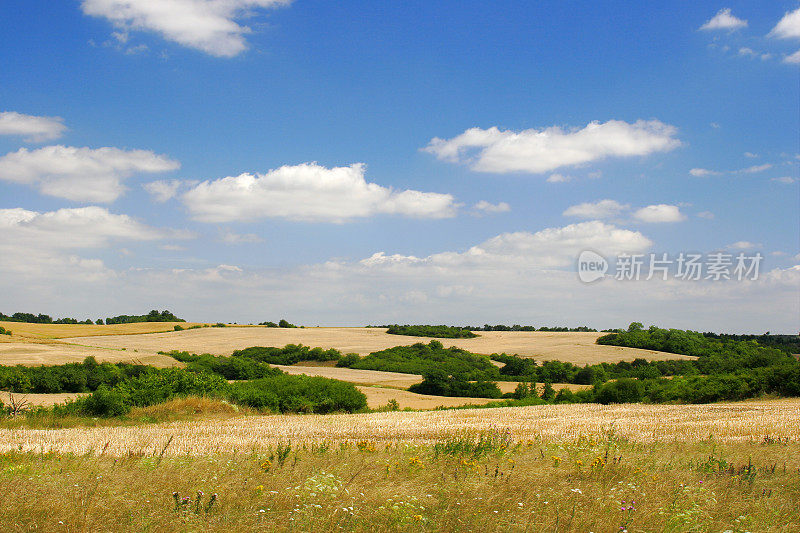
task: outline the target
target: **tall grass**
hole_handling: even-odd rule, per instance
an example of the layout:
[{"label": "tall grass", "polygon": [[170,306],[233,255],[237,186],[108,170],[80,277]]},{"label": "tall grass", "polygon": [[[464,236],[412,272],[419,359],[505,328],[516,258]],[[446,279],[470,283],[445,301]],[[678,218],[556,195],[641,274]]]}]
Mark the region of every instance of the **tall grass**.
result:
[{"label": "tall grass", "polygon": [[477,434],[463,434],[433,445],[371,440],[305,443],[286,441],[254,451],[245,447],[235,453],[170,456],[171,441],[165,431],[152,453],[130,453],[121,457],[109,457],[106,442],[90,455],[20,453],[12,450],[0,456],[0,531],[269,531],[324,532],[341,530],[359,532],[410,531],[546,531],[575,532],[800,531],[800,444],[771,441],[721,444],[713,440],[676,443],[635,443],[611,433],[563,442],[541,439],[515,441],[504,431]]}]

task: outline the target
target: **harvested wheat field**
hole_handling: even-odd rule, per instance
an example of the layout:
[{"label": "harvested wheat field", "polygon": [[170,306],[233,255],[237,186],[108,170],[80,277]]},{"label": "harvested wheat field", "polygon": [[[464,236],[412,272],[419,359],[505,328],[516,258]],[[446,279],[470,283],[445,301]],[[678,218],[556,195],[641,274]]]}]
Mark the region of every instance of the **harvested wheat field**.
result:
[{"label": "harvested wheat field", "polygon": [[787,399],[701,405],[653,405],[633,404],[605,406],[593,404],[553,405],[488,409],[376,413],[348,415],[294,415],[240,416],[224,419],[147,425],[46,430],[26,429],[0,429],[0,451],[53,452],[83,454],[103,451],[108,455],[159,454],[169,439],[165,454],[201,456],[216,453],[256,452],[282,442],[352,441],[356,440],[399,441],[422,444],[470,434],[503,432],[516,442],[541,438],[550,441],[574,441],[582,437],[598,437],[610,434],[637,442],[694,442],[711,438],[719,442],[759,442],[767,438],[800,441],[800,399]]},{"label": "harvested wheat field", "polygon": [[120,363],[118,362],[138,363],[161,367],[180,366],[179,362],[168,356],[160,355],[153,352],[138,352],[134,351],[92,347],[61,343],[51,341],[47,343],[21,342],[10,342],[0,343],[0,364],[9,366],[18,364],[30,366],[41,365],[58,365],[83,361],[88,356],[93,356],[100,362]]},{"label": "harvested wheat field", "polygon": [[37,340],[42,339],[58,339],[66,337],[87,336],[122,335],[129,335],[173,331],[176,324],[186,328],[196,325],[202,325],[198,323],[174,322],[149,322],[103,325],[75,324],[46,324],[0,321],[0,326],[12,331],[14,337]]},{"label": "harvested wheat field", "polygon": [[[363,355],[400,345],[408,345],[420,342],[430,342],[430,338],[391,335],[379,328],[293,328],[235,327],[206,328],[177,332],[129,335],[96,336],[64,339],[65,341],[100,347],[136,349],[142,352],[185,350],[192,352],[228,355],[234,350],[254,346],[283,346],[287,344],[302,344],[313,347],[335,348],[344,353],[356,353]],[[649,360],[686,359],[686,356],[656,351],[594,344],[601,333],[569,332],[479,332],[480,337],[469,339],[438,339],[446,347],[455,346],[477,353],[506,353],[541,359],[559,360],[580,365],[644,358]]]},{"label": "harvested wheat field", "polygon": [[335,379],[361,385],[365,385],[405,389],[422,381],[422,376],[411,374],[335,367],[326,366],[278,365],[270,365],[292,375],[298,375],[302,374]]}]

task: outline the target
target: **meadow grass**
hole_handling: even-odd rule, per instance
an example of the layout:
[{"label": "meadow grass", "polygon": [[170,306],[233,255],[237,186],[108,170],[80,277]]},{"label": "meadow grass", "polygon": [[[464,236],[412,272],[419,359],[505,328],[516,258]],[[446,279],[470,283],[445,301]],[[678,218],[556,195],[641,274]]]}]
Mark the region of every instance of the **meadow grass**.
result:
[{"label": "meadow grass", "polygon": [[171,456],[163,449],[147,455],[107,456],[102,450],[88,455],[23,453],[12,450],[0,455],[0,531],[370,531],[549,531],[573,532],[800,531],[800,444],[767,439],[758,443],[720,443],[715,441],[635,443],[611,433],[562,443],[541,439],[517,441],[506,431],[474,434],[465,433],[430,444],[411,444],[398,441],[321,441],[314,443],[280,443],[256,453]]}]

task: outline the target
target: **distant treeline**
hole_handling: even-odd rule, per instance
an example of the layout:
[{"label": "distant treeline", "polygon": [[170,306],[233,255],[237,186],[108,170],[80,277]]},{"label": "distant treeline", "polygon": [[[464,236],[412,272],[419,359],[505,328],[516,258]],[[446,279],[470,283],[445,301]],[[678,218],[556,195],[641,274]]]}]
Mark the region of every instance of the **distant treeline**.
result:
[{"label": "distant treeline", "polygon": [[[388,328],[387,333],[429,337],[450,338],[466,338],[477,336],[473,334],[471,336],[467,333],[477,331],[524,331],[531,332],[535,331],[554,332],[597,332],[596,329],[585,326],[573,327],[557,326],[553,327],[543,326],[538,328],[534,326],[516,324],[511,326],[503,325],[466,326],[426,325],[399,325],[398,324],[377,326],[367,325],[366,328]],[[426,331],[440,334],[432,334],[402,333],[398,331],[412,331],[419,332]]]},{"label": "distant treeline", "polygon": [[18,312],[11,315],[6,315],[0,312],[0,321],[5,321],[27,323],[50,324],[95,324],[99,325],[106,324],[117,324],[147,322],[185,322],[185,320],[179,318],[167,310],[160,312],[156,310],[152,310],[146,315],[122,315],[94,321],[88,319],[81,321],[74,318],[60,318],[54,320],[51,316],[44,314],[35,315],[31,313]]},{"label": "distant treeline", "polygon": [[440,325],[392,325],[387,328],[387,334],[389,334],[424,337],[443,338],[473,338],[478,336],[468,329],[459,327]]},{"label": "distant treeline", "polygon": [[709,332],[704,332],[703,336],[714,339],[740,341],[755,341],[762,346],[775,348],[791,354],[800,354],[800,335],[786,335],[765,333],[760,335],[734,334],[720,334]]},{"label": "distant treeline", "polygon": [[284,319],[281,319],[278,323],[267,321],[259,323],[258,325],[264,326],[272,328],[296,328],[299,327],[291,323]]},{"label": "distant treeline", "polygon": [[[35,315],[31,313],[16,312],[9,316],[2,313],[0,313],[0,321],[4,321],[26,323],[55,324],[95,324],[92,320],[88,319],[81,321],[74,318],[62,318],[54,320],[51,316],[43,314]],[[101,319],[98,323],[102,323]]]},{"label": "distant treeline", "polygon": [[174,314],[167,310],[160,312],[157,310],[152,310],[146,315],[121,315],[114,317],[110,317],[106,319],[105,324],[113,324],[138,323],[145,322],[185,322],[185,320],[177,317]]}]

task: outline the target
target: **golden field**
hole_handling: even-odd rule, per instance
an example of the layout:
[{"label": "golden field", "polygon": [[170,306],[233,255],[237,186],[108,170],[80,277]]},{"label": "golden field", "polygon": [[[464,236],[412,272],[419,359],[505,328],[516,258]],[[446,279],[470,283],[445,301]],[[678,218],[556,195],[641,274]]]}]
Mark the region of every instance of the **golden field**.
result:
[{"label": "golden field", "polygon": [[618,437],[637,442],[694,442],[711,438],[716,442],[760,442],[766,437],[796,442],[800,440],[800,399],[783,399],[700,405],[654,405],[630,404],[605,406],[593,404],[553,405],[480,409],[329,415],[294,415],[234,416],[229,418],[178,422],[137,426],[90,427],[50,430],[26,429],[0,429],[0,451],[50,452],[82,454],[103,452],[108,455],[121,456],[132,454],[150,455],[160,452],[167,440],[172,440],[165,454],[179,456],[260,451],[282,442],[356,441],[364,440],[418,443],[429,443],[457,437],[464,434],[504,431],[515,442],[541,439],[566,442],[581,438],[595,437],[611,432]]},{"label": "golden field", "polygon": [[[191,352],[229,355],[234,350],[254,346],[283,346],[287,344],[302,344],[313,347],[335,348],[344,353],[356,353],[364,355],[391,347],[431,341],[427,338],[387,334],[383,328],[277,328],[233,326],[224,328],[206,328],[176,332],[128,335],[79,336],[63,337],[62,341],[103,348],[135,350],[153,353],[159,351],[184,350]],[[555,359],[580,365],[602,362],[630,361],[638,357],[652,360],[679,359],[687,356],[639,349],[598,345],[594,342],[603,333],[499,332],[479,332],[480,337],[469,339],[438,339],[446,347],[455,346],[477,353],[489,354],[502,352],[540,359]]]}]

